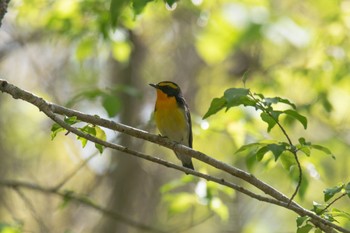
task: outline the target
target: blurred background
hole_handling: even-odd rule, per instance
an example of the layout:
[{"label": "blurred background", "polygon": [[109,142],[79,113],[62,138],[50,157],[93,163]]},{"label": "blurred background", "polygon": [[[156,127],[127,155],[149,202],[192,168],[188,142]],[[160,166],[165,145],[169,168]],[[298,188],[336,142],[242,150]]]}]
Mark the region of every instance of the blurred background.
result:
[{"label": "blurred background", "polygon": [[[328,147],[336,155],[336,159],[314,150],[310,157],[299,154],[304,173],[304,182],[296,201],[311,210],[313,201],[323,203],[323,190],[349,180],[350,108],[349,41],[350,27],[350,0],[286,1],[269,0],[212,1],[204,0],[180,1],[170,6],[162,1],[151,1],[146,5],[129,7],[128,0],[118,13],[118,21],[115,28],[110,27],[110,0],[11,0],[0,30],[0,66],[2,78],[51,102],[127,124],[157,134],[152,118],[156,92],[147,84],[167,80],[174,81],[180,85],[189,104],[193,119],[194,149],[251,173],[291,197],[296,185],[295,177],[269,154],[257,162],[252,152],[235,153],[242,145],[265,139],[286,140],[277,128],[267,133],[267,125],[260,120],[259,113],[252,108],[237,107],[202,120],[213,98],[222,96],[225,90],[232,87],[244,87],[242,77],[247,76],[246,87],[255,93],[286,98],[295,103],[299,112],[309,118],[307,131],[298,123],[281,120],[294,143],[302,136],[308,141]],[[232,190],[185,175],[180,172],[118,152],[107,150],[100,154],[91,142],[84,149],[74,135],[61,133],[53,141],[49,135],[53,122],[29,104],[12,98],[6,94],[0,94],[0,179],[24,181],[51,188],[64,180],[62,189],[84,197],[92,202],[142,224],[169,232],[287,233],[296,231],[296,214],[281,208],[254,200]],[[68,233],[91,232],[146,232],[138,227],[110,217],[83,204],[77,204],[55,195],[23,189],[0,188],[0,232],[64,232]],[[108,140],[179,164],[172,151],[110,131],[106,130]],[[242,186],[247,185],[195,160],[194,165],[197,170],[228,179]],[[349,199],[336,202],[335,207],[350,212]],[[339,224],[350,230],[350,221],[339,217]]]}]

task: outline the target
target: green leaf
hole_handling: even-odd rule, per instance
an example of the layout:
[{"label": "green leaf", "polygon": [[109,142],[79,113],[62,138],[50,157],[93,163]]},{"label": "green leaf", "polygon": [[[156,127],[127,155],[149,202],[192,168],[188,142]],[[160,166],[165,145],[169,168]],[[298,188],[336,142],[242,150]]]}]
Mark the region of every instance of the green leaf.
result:
[{"label": "green leaf", "polygon": [[110,117],[114,117],[119,112],[121,107],[121,104],[120,99],[113,95],[110,95],[106,94],[105,96],[104,94],[102,101],[102,105],[107,112],[108,116]]},{"label": "green leaf", "polygon": [[331,199],[334,195],[342,191],[342,190],[344,186],[344,184],[343,184],[330,188],[328,188],[323,191],[324,195],[324,201],[326,202]]},{"label": "green leaf", "polygon": [[51,128],[51,140],[52,140],[56,137],[58,133],[65,130],[65,129],[60,126],[59,124],[55,123],[54,123]]},{"label": "green leaf", "polygon": [[[101,127],[96,126],[94,127],[96,132],[96,137],[104,141],[106,141],[106,136],[105,131],[100,128]],[[104,146],[97,143],[95,143],[95,146],[102,155],[104,148]]]},{"label": "green leaf", "polygon": [[350,221],[350,214],[344,211],[340,210],[336,208],[332,208],[331,214],[335,217],[340,217],[344,218],[349,221]]},{"label": "green leaf", "polygon": [[303,116],[296,111],[294,110],[289,109],[282,112],[293,118],[297,120],[303,125],[304,129],[307,129],[307,118]]},{"label": "green leaf", "polygon": [[242,80],[244,87],[248,78],[248,71],[249,70],[245,71],[242,77]]},{"label": "green leaf", "polygon": [[269,144],[267,147],[273,154],[275,158],[275,161],[277,161],[281,154],[286,150],[286,146],[282,144]]},{"label": "green leaf", "polygon": [[259,100],[261,100],[265,99],[264,95],[260,93],[255,93],[253,94],[261,99]]},{"label": "green leaf", "polygon": [[296,165],[298,164],[296,162],[294,156],[290,151],[286,150],[283,152],[282,153],[280,157],[280,160],[282,164],[283,168],[284,168],[288,171],[291,171],[291,168]]},{"label": "green leaf", "polygon": [[306,233],[310,232],[313,227],[313,226],[309,224],[305,224],[307,225],[301,227],[297,229],[297,233]]},{"label": "green leaf", "polygon": [[152,0],[133,0],[132,3],[133,10],[135,15],[137,15],[141,13],[142,13],[143,10],[149,2],[154,1]]},{"label": "green leaf", "polygon": [[167,3],[170,7],[174,6],[172,5],[178,1],[179,0],[164,0],[166,4]]},{"label": "green leaf", "polygon": [[260,161],[262,160],[264,156],[269,150],[268,146],[265,146],[261,148],[257,151],[256,155],[256,159],[259,161]]},{"label": "green leaf", "polygon": [[129,1],[127,0],[111,0],[110,9],[110,16],[111,24],[113,28],[117,26],[118,22],[118,20],[123,10],[126,6]]},{"label": "green leaf", "polygon": [[316,213],[318,215],[322,214],[326,206],[326,204],[321,204],[314,201],[313,203],[313,207],[312,211]]},{"label": "green leaf", "polygon": [[302,137],[298,139],[298,140],[301,145],[305,145],[306,143],[306,142],[305,138]]},{"label": "green leaf", "polygon": [[302,216],[298,216],[296,220],[297,226],[298,227],[302,226],[303,224],[307,222],[310,218],[311,217],[306,216],[300,217]]},{"label": "green leaf", "polygon": [[[261,113],[260,116],[262,120],[268,124],[268,128],[267,130],[269,133],[274,126],[275,126],[277,121],[278,121],[278,117],[281,112],[277,111],[273,111],[273,114],[272,112],[270,116],[268,113],[264,112]],[[272,114],[272,118],[271,116]]]},{"label": "green leaf", "polygon": [[289,105],[294,109],[296,109],[296,108],[295,104],[291,102],[287,99],[286,99],[279,97],[275,97],[271,98],[264,98],[263,102],[267,105],[269,106],[273,104],[282,103]]},{"label": "green leaf", "polygon": [[214,98],[212,101],[208,111],[207,112],[203,117],[203,119],[205,119],[214,114],[215,114],[226,106],[227,103],[225,98],[223,97],[219,98]]},{"label": "green leaf", "polygon": [[330,155],[333,159],[337,159],[336,158],[329,149],[323,146],[315,144],[310,145],[311,148],[321,151],[328,155]]},{"label": "green leaf", "polygon": [[239,153],[246,150],[252,150],[257,148],[255,147],[258,147],[265,144],[260,143],[250,143],[252,144],[247,144],[240,147],[235,153]]},{"label": "green leaf", "polygon": [[331,222],[338,222],[333,216],[333,215],[329,213],[325,213],[323,217],[325,217],[323,218]]},{"label": "green leaf", "polygon": [[227,103],[227,109],[231,108],[232,107],[241,105],[248,106],[255,106],[255,101],[249,98],[251,97],[248,96],[249,92],[249,89],[243,88],[229,88],[231,89],[227,89],[224,93],[224,98],[226,99]]},{"label": "green leaf", "polygon": [[81,131],[91,135],[96,136],[96,131],[95,127],[90,125],[87,125],[82,128],[80,128]]},{"label": "green leaf", "polygon": [[70,125],[72,125],[76,123],[80,122],[77,118],[76,116],[71,116],[73,117],[66,117],[64,118],[64,122]]},{"label": "green leaf", "polygon": [[[78,129],[81,131],[85,133],[89,134],[93,136],[96,136],[96,131],[95,127],[88,125],[84,126],[85,127]],[[79,136],[76,138],[81,141],[83,149],[85,147],[88,141],[87,139]]]}]

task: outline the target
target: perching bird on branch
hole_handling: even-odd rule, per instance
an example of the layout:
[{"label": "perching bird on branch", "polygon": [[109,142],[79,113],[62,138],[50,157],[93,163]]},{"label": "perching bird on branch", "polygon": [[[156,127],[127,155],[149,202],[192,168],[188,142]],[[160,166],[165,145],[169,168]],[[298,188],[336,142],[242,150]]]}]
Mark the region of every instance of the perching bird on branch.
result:
[{"label": "perching bird on branch", "polygon": [[[157,97],[155,105],[154,115],[156,124],[162,136],[165,136],[174,141],[182,144],[192,148],[192,142],[193,138],[192,133],[192,128],[190,112],[187,104],[182,94],[180,87],[176,83],[168,81],[163,81],[156,84],[149,84],[156,89],[157,93]],[[181,160],[183,166],[190,169],[194,169],[192,162],[191,157],[186,155],[180,154],[175,152],[178,159]]]}]

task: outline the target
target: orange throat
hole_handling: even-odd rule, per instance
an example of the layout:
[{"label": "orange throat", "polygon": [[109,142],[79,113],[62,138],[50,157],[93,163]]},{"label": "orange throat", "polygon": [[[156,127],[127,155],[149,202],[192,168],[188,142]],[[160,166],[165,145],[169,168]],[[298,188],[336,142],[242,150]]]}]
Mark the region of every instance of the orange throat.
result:
[{"label": "orange throat", "polygon": [[172,108],[176,108],[177,106],[176,98],[174,97],[170,97],[166,94],[160,90],[157,89],[157,95],[156,106],[156,110],[160,110]]}]

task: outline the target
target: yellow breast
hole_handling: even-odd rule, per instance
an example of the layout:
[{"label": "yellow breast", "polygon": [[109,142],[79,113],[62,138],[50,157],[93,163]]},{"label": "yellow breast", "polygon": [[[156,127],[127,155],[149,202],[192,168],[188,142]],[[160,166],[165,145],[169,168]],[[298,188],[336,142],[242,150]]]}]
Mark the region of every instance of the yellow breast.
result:
[{"label": "yellow breast", "polygon": [[165,94],[160,91],[157,94],[157,98],[155,110],[155,120],[158,128],[160,132],[163,136],[167,136],[170,139],[186,145],[188,145],[189,129],[184,109],[179,107],[176,101],[176,97],[169,97]]}]

